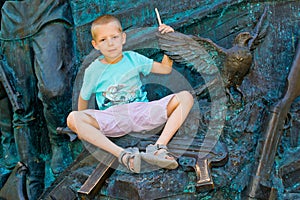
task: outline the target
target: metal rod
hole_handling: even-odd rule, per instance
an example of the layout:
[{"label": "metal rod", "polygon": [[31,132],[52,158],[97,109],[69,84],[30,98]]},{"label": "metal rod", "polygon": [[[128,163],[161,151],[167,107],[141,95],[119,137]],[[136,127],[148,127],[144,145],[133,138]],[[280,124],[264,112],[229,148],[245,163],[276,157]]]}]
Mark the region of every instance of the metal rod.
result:
[{"label": "metal rod", "polygon": [[160,15],[157,8],[155,8],[155,10],[157,18],[159,25],[159,27],[162,23],[161,20]]}]

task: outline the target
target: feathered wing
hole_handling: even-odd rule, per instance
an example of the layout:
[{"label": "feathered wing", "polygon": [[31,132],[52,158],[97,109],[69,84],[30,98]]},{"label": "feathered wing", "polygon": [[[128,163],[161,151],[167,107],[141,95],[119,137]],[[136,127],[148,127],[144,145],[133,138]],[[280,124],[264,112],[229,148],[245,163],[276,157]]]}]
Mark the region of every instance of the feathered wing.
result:
[{"label": "feathered wing", "polygon": [[[216,64],[216,58],[225,57],[225,52],[222,52],[222,50],[207,52],[216,47],[211,46],[210,49],[206,47],[192,37],[178,32],[174,32],[161,35],[163,34],[158,33],[157,35],[159,43],[160,48],[165,51],[165,52],[169,57],[177,62],[185,64],[189,67],[196,71],[201,75],[205,82],[204,87],[208,89],[211,100],[217,104],[214,104],[215,107],[222,106],[225,101],[226,103],[226,93],[225,95],[223,80],[221,76],[220,69]],[[196,94],[198,89],[194,88]],[[209,45],[208,43],[205,44]]]},{"label": "feathered wing", "polygon": [[177,62],[185,64],[198,72],[202,75],[211,75],[218,72],[221,67],[226,55],[225,51],[221,48],[220,48],[211,41],[207,39],[202,38],[193,36],[189,36],[178,32],[171,33],[163,34],[157,33],[160,48],[166,53],[169,57]]},{"label": "feathered wing", "polygon": [[267,17],[267,13],[269,8],[269,6],[266,6],[264,9],[264,11],[255,27],[252,33],[253,38],[249,41],[248,46],[251,51],[255,49],[261,42],[262,39],[266,36],[268,28],[268,25],[264,23]]},{"label": "feathered wing", "polygon": [[[206,133],[205,139],[203,143],[206,143],[209,138],[213,138],[213,141],[219,141],[214,139],[221,134],[223,129],[224,121],[226,114],[227,107],[226,106],[227,99],[223,82],[219,69],[216,65],[215,61],[211,55],[205,47],[191,37],[177,32],[172,32],[174,33],[162,34],[158,33],[158,37],[160,48],[175,61],[186,64],[199,73],[205,81],[204,87],[208,89],[208,91],[211,103],[211,114],[213,123],[210,123],[210,127]],[[194,91],[190,91],[197,95],[198,88],[194,88]],[[200,151],[207,151],[205,146],[201,147]],[[217,55],[219,53],[215,51]],[[200,88],[201,90],[205,90]]]},{"label": "feathered wing", "polygon": [[197,36],[192,36],[193,39],[198,42],[199,45],[206,50],[211,57],[214,61],[216,65],[220,70],[223,68],[225,59],[226,59],[227,53],[227,49],[224,48],[219,46],[211,40],[210,39]]}]

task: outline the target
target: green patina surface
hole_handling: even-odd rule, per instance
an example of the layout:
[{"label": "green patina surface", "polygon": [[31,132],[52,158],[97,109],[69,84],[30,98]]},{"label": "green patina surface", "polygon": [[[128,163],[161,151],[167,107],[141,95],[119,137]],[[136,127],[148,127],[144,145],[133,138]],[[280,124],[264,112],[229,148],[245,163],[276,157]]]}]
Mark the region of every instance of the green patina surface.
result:
[{"label": "green patina surface", "polygon": [[[77,66],[80,70],[82,63],[92,49],[90,42],[91,38],[89,31],[90,23],[98,16],[105,13],[113,14],[119,17],[126,31],[139,27],[150,27],[157,26],[154,8],[158,8],[164,23],[172,25],[178,32],[209,38],[219,45],[225,48],[231,48],[234,37],[239,33],[245,31],[252,32],[265,6],[269,6],[267,23],[269,24],[267,35],[253,53],[253,64],[241,87],[246,97],[246,102],[241,105],[226,105],[228,109],[224,128],[220,139],[227,145],[229,152],[229,160],[225,166],[211,169],[215,185],[214,191],[202,192],[197,192],[193,183],[196,174],[188,172],[185,177],[187,182],[182,191],[185,199],[199,199],[203,200],[216,199],[243,199],[242,192],[248,184],[252,170],[257,159],[257,147],[262,139],[267,123],[270,107],[280,99],[285,92],[286,78],[292,65],[300,35],[300,4],[298,0],[291,1],[223,0],[190,0],[174,1],[170,0],[160,1],[151,1],[133,0],[123,1],[91,0],[70,0],[74,25],[74,44],[76,48],[76,54]],[[300,187],[298,182],[282,184],[278,172],[283,165],[287,164],[286,159],[290,162],[300,160],[295,155],[300,152],[300,140],[290,133],[299,132],[300,126],[300,101],[298,97],[292,105],[291,114],[293,124],[283,131],[282,138],[279,148],[273,150],[278,152],[273,173],[274,186],[279,192],[279,199],[288,199],[292,193],[300,195]],[[198,99],[200,111],[201,126],[198,135],[204,134],[209,126],[207,122],[213,117],[206,115],[210,110],[211,103],[209,97],[205,96]],[[182,64],[176,63],[174,69],[181,73],[193,87],[204,83],[204,79],[196,72]],[[116,179],[127,178],[124,174],[114,173],[108,180],[98,197],[111,199],[107,188],[114,186]],[[48,167],[46,184],[50,189],[45,192],[44,199],[50,199],[47,195],[55,186],[49,187],[55,178]],[[159,60],[162,54],[157,50],[141,49],[140,52]],[[71,186],[74,191],[80,188],[81,182],[76,177],[72,177],[74,182]],[[79,166],[74,173],[79,176],[92,169],[85,166],[85,170]],[[71,143],[76,156],[82,147],[80,142]],[[163,96],[167,93],[166,88],[162,87],[159,91],[155,91],[154,97]],[[178,194],[164,199],[183,199],[182,195]],[[155,174],[149,174],[148,179],[154,178]],[[171,176],[173,181],[180,181]],[[289,157],[295,157],[294,161]],[[46,154],[45,160],[49,159]],[[147,89],[152,90],[151,86]]]}]

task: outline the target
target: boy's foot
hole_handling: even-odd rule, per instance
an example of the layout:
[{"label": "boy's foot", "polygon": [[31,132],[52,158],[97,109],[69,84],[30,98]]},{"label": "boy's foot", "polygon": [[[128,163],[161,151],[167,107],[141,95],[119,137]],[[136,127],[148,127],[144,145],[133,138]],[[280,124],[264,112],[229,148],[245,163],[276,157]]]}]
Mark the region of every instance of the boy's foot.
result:
[{"label": "boy's foot", "polygon": [[154,145],[151,144],[146,147],[146,153],[142,152],[141,155],[143,159],[144,160],[149,163],[153,165],[156,165],[162,168],[171,169],[176,169],[178,166],[178,164],[175,158],[168,150],[166,146],[167,145],[158,145],[160,144]]},{"label": "boy's foot", "polygon": [[136,148],[127,148],[122,152],[118,158],[119,163],[123,164],[127,169],[134,173],[140,173],[141,163],[141,156],[139,152],[139,149],[135,147]]}]

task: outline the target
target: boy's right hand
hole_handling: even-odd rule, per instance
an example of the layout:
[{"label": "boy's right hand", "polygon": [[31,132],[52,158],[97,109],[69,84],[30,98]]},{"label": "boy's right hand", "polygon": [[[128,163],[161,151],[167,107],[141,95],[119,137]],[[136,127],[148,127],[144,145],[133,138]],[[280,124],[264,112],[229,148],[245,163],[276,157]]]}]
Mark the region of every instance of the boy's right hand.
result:
[{"label": "boy's right hand", "polygon": [[161,24],[158,29],[158,31],[162,34],[167,33],[174,32],[174,29],[170,26],[163,24]]}]

